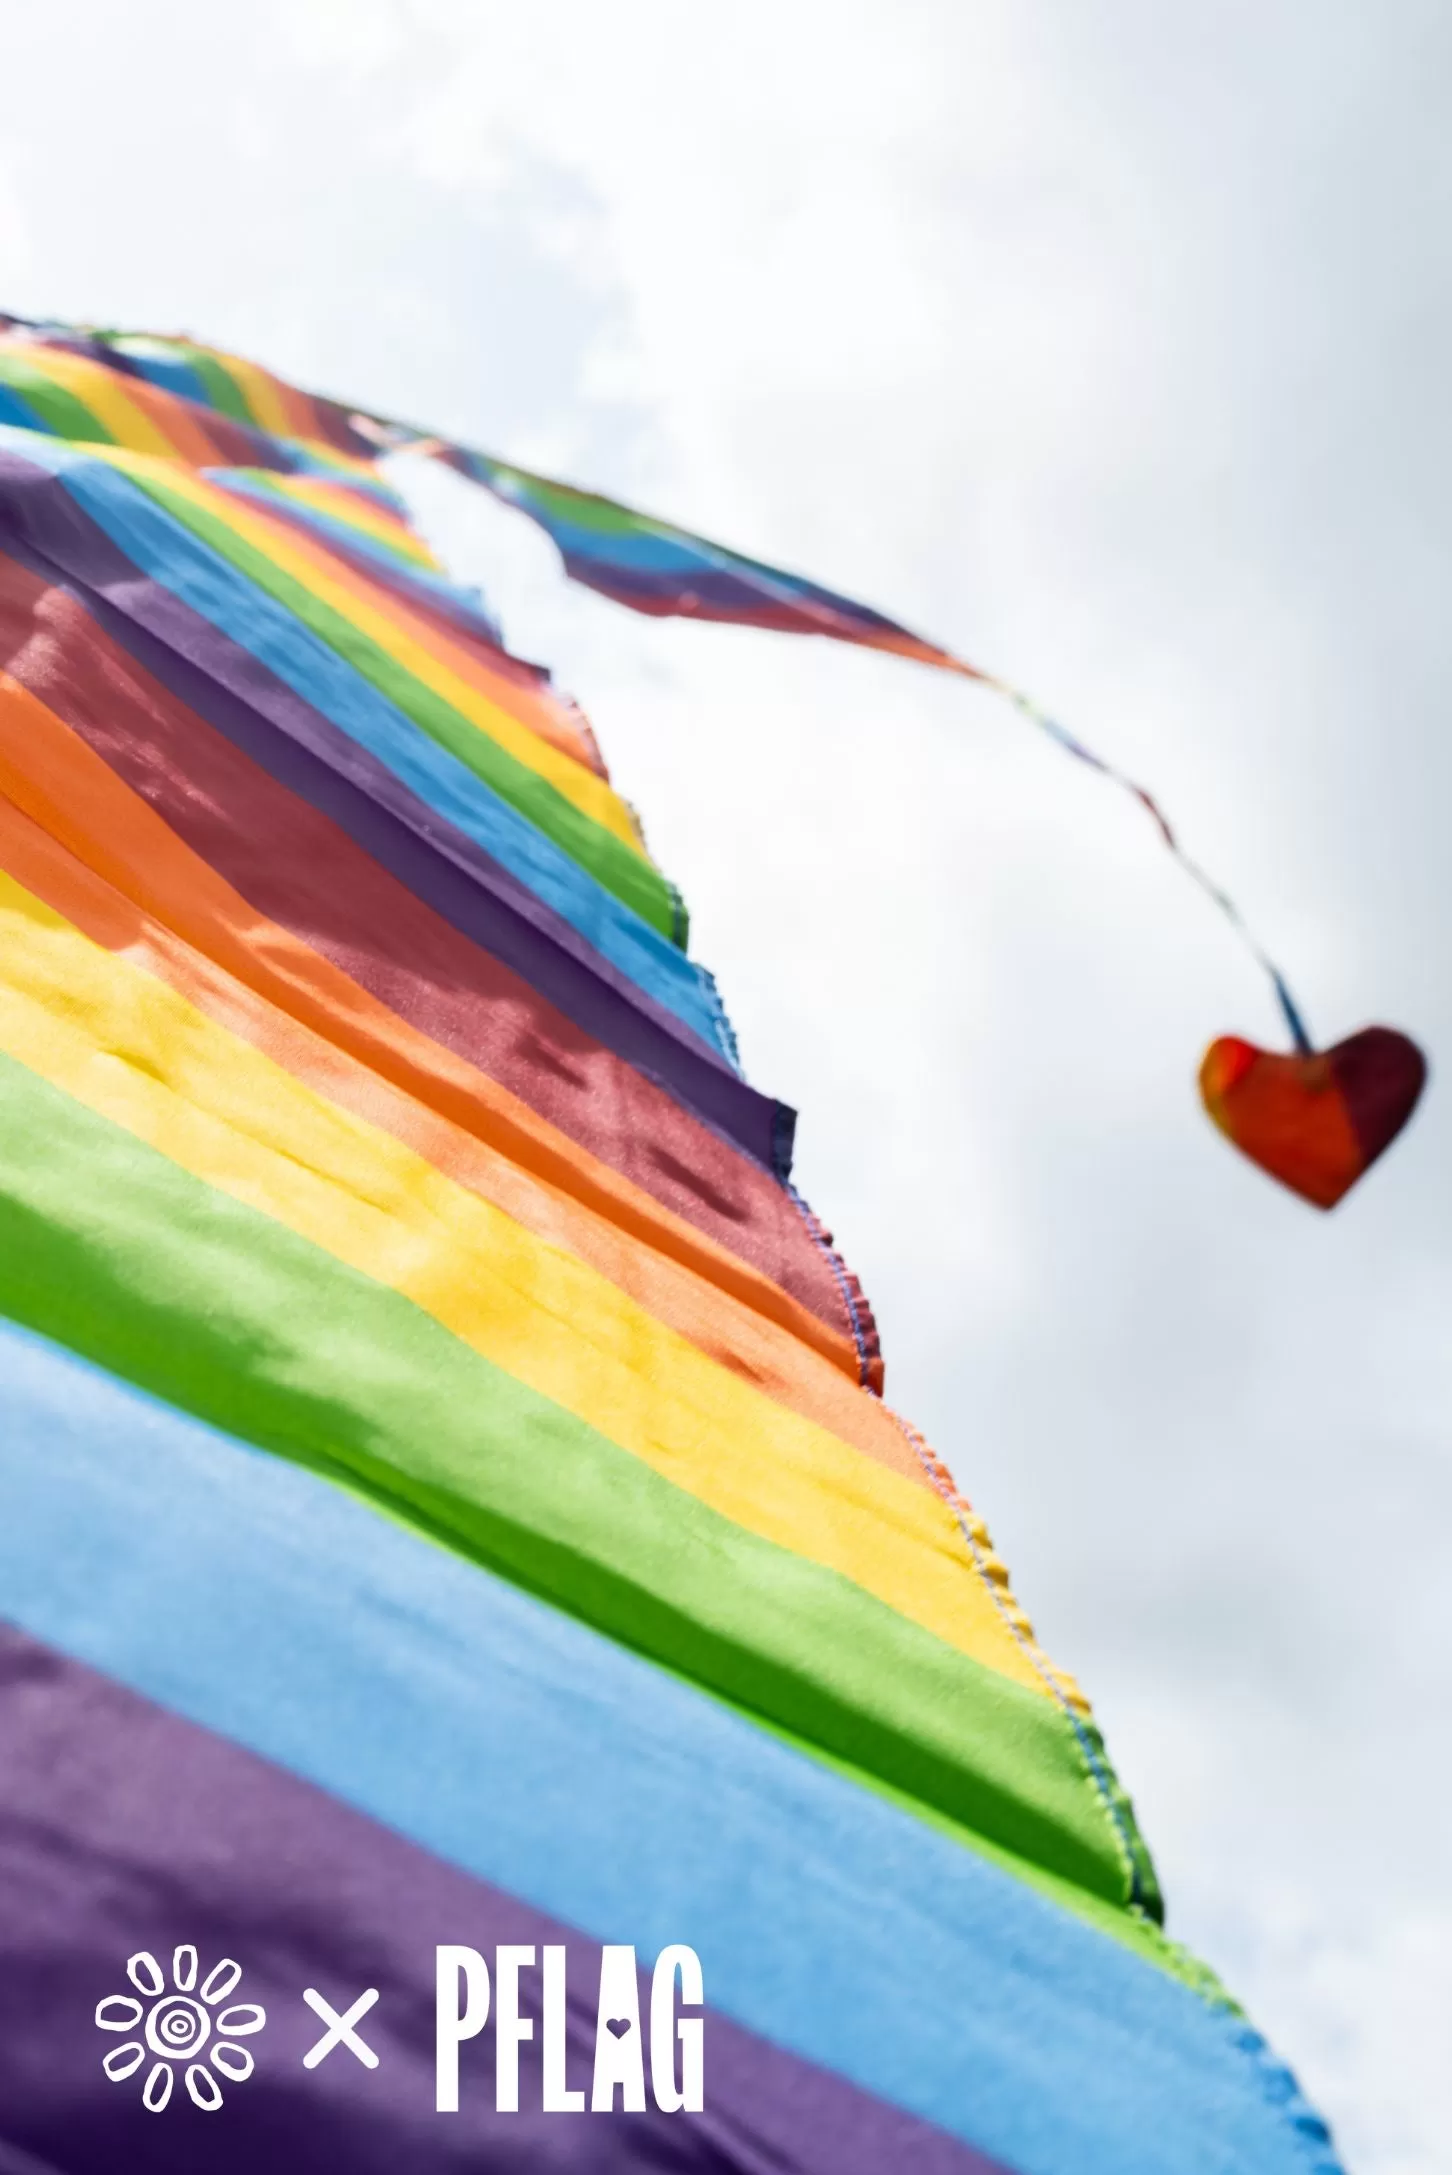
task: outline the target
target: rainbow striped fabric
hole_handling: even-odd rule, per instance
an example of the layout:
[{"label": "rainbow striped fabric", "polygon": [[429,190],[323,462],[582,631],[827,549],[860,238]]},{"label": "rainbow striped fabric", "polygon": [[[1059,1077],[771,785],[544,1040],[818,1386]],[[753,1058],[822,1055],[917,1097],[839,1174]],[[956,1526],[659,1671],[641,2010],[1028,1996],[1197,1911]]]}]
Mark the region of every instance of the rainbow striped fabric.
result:
[{"label": "rainbow striped fabric", "polygon": [[387,443],[418,446],[527,515],[553,539],[569,576],[620,603],[650,616],[683,616],[792,633],[815,634],[889,652],[978,680],[984,676],[936,644],[922,638],[876,610],[796,574],[753,559],[612,500],[543,477],[471,448],[427,437],[384,422]]},{"label": "rainbow striped fabric", "polygon": [[[498,2169],[973,2175],[1328,2175],[1327,2131],[1211,1976],[1164,1937],[1154,1870],[1083,1697],[1036,1643],[981,1521],[923,1438],[884,1403],[877,1333],[860,1289],[789,1178],[793,1114],[744,1080],[714,983],[686,954],[686,919],[571,701],[505,649],[483,598],[448,581],[346,410],[194,342],[27,327],[8,320],[0,358],[0,2169],[65,2175]],[[544,2108],[562,2033],[568,2087],[589,2087],[604,2022],[641,2035],[658,1951],[693,1947],[705,1984],[704,2108],[670,2111],[670,2090],[579,2114]],[[195,2089],[161,2037],[126,2054],[125,1965],[235,1958],[267,2027]],[[494,2028],[462,2047],[458,2112],[435,2105],[435,1950],[522,1948],[519,2111],[497,2105]],[[319,2025],[306,1988],[341,2012],[368,1989],[371,2067],[344,2045],[305,2067]],[[597,2014],[603,1954],[634,1947],[640,2014]]]}]

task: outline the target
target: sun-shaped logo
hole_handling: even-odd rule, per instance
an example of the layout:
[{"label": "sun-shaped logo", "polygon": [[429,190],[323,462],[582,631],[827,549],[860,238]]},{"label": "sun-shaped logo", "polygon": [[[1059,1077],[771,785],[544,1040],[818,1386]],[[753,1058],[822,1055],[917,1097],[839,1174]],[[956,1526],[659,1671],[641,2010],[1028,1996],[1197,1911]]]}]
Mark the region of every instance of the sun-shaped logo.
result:
[{"label": "sun-shaped logo", "polygon": [[220,1960],[198,1988],[199,1958],[195,1947],[183,1944],[173,1951],[171,1987],[160,1965],[149,1952],[138,1952],[127,1961],[127,1977],[142,1999],[122,1992],[100,2002],[94,2016],[100,2030],[118,2034],[141,2032],[107,2053],[102,2065],[107,2077],[118,2084],[134,2076],[150,2054],[153,2059],[142,2089],[143,2106],[160,2113],[171,2100],[176,2066],[185,2065],[185,2087],[195,2105],[207,2112],[222,2106],[222,2088],[215,2071],[237,2083],[252,2075],[253,2056],[239,2041],[261,2031],[267,2021],[264,2009],[256,2004],[240,2003],[221,2008],[237,1988],[243,1971],[233,1959]]}]

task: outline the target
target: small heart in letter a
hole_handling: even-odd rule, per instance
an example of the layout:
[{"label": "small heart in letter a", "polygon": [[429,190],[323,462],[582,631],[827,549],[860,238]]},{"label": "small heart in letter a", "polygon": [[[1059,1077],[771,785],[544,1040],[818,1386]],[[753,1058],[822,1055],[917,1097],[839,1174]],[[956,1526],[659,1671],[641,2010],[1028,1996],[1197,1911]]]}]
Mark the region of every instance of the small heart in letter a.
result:
[{"label": "small heart in letter a", "polygon": [[628,2018],[616,2018],[607,2019],[607,2029],[618,2039],[623,2037],[631,2030],[631,2022]]}]

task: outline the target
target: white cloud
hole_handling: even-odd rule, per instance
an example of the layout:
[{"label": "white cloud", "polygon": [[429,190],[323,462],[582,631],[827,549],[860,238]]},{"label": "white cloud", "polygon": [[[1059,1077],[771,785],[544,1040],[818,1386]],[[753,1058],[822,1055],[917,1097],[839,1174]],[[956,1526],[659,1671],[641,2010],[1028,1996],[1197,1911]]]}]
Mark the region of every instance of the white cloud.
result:
[{"label": "white cloud", "polygon": [[24,213],[19,195],[5,167],[0,166],[0,287],[6,292],[12,291],[29,278],[34,260],[30,227]]}]

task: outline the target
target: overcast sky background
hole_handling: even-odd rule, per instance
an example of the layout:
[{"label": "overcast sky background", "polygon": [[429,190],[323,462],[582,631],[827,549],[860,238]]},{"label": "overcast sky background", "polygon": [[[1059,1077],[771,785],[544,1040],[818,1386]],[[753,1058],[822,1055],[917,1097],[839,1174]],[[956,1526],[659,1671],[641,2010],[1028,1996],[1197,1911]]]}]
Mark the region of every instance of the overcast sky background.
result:
[{"label": "overcast sky background", "polygon": [[[1083,736],[1147,779],[1283,960],[1322,1040],[1378,1019],[1413,1031],[1452,1070],[1449,508],[1452,504],[1452,13],[1442,0],[1090,0],[739,0],[725,12],[663,0],[265,0],[242,13],[155,0],[0,0],[10,97],[0,155],[0,305],[208,337],[297,376],[617,493],[865,597],[1029,687]],[[1452,1517],[1452,1104],[1442,1080],[1404,1140],[1339,1213],[1323,1220],[1243,1166],[1198,1113],[1193,1074],[1213,1033],[1277,1036],[1266,988],[1135,810],[980,693],[910,666],[809,642],[639,620],[562,583],[542,538],[450,477],[410,464],[428,532],[584,703],[719,976],[753,1078],[799,1105],[799,1179],[863,1278],[884,1327],[890,1398],[922,1425],[985,1514],[1046,1643],[1085,1680],[1159,1860],[1174,1932],[1213,1960],[1324,2106],[1358,2175],[1435,2175],[1452,2125],[1452,1607],[1447,1574]]]}]

